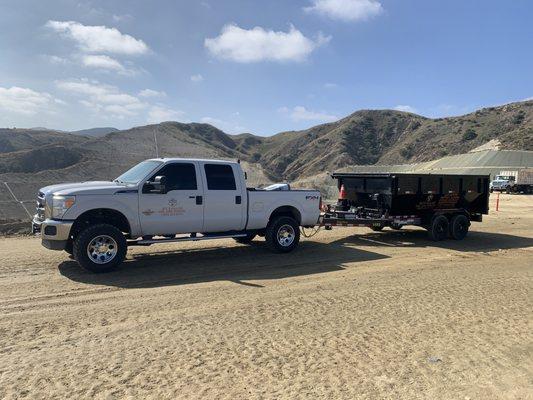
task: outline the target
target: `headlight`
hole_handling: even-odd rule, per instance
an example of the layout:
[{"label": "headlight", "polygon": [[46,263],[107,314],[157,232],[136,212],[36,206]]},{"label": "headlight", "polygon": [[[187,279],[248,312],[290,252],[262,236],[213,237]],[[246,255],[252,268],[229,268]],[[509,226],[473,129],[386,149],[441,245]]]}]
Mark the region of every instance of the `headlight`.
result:
[{"label": "headlight", "polygon": [[61,219],[68,210],[74,205],[75,201],[75,196],[70,196],[54,195],[52,202],[52,218]]}]

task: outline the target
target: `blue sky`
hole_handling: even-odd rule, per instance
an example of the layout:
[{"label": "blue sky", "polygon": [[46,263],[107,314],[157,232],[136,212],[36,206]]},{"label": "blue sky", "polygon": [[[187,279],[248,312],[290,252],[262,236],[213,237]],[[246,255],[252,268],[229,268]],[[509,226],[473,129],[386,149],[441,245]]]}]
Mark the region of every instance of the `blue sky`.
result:
[{"label": "blue sky", "polygon": [[526,99],[533,96],[533,23],[533,2],[526,0],[501,1],[359,0],[270,0],[140,1],[0,0],[0,127],[44,126],[57,129],[71,130],[102,126],[124,128],[167,120],[208,122],[229,133],[248,132],[263,135],[304,128],[343,117],[359,109],[400,109],[434,117],[463,114],[478,108]]}]

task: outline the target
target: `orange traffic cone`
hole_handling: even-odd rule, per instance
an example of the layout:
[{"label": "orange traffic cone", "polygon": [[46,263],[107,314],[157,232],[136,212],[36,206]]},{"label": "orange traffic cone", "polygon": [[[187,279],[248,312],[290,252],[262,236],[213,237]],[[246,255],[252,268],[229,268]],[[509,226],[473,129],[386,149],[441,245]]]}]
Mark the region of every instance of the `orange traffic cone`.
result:
[{"label": "orange traffic cone", "polygon": [[339,199],[339,200],[343,200],[347,198],[347,196],[344,184],[342,184],[340,188]]}]

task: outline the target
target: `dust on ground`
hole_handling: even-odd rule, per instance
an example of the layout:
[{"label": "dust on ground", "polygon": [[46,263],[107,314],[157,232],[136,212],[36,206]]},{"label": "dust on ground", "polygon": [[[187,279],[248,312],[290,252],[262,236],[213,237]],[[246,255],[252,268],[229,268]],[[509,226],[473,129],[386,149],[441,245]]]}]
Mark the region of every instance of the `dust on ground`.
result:
[{"label": "dust on ground", "polygon": [[532,399],[533,387],[533,196],[501,196],[499,213],[492,211],[482,224],[474,223],[466,241],[429,242],[423,229],[375,232],[361,228],[341,228],[304,240],[296,251],[287,255],[270,254],[260,239],[251,246],[235,244],[232,240],[157,246],[131,249],[126,263],[116,272],[97,276],[83,271],[65,253],[45,250],[37,238],[3,238],[0,246],[0,398],[102,398],[281,399],[314,398],[370,399],[383,398],[406,399]]}]

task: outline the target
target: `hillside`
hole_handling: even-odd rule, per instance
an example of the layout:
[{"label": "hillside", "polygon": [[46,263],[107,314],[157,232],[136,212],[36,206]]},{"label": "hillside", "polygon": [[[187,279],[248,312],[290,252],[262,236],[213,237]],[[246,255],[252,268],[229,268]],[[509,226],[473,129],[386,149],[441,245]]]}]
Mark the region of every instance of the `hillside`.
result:
[{"label": "hillside", "polygon": [[68,133],[75,135],[79,135],[93,137],[99,137],[107,135],[109,133],[118,131],[118,129],[113,127],[96,127],[98,128],[93,128],[80,130],[76,131],[71,131]]},{"label": "hillside", "polygon": [[[336,122],[316,126],[306,130],[285,132],[269,137],[261,137],[250,134],[228,135],[209,124],[168,122],[111,132],[101,137],[93,137],[43,129],[0,129],[0,182],[6,182],[18,199],[26,202],[29,210],[33,209],[35,192],[44,185],[67,181],[111,179],[141,160],[157,156],[179,157],[238,158],[242,160],[249,177],[248,183],[252,186],[262,185],[275,181],[289,181],[321,186],[317,179],[326,172],[355,165],[377,165],[403,164],[428,161],[450,155],[465,153],[486,144],[504,149],[533,150],[533,100],[496,107],[487,108],[459,117],[432,119],[409,113],[387,110],[360,110]],[[27,214],[20,205],[15,203],[7,187],[0,187],[0,219],[23,218]]]}]

